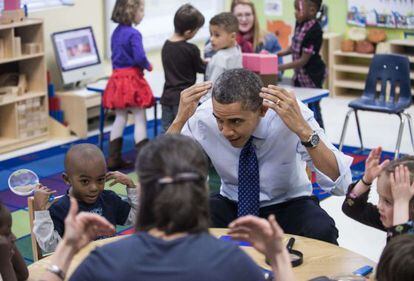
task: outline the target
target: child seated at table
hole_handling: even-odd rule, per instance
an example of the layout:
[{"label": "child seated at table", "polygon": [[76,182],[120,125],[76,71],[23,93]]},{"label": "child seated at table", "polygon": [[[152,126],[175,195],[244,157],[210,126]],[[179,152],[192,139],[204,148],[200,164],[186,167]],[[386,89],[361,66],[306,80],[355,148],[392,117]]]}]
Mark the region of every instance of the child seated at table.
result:
[{"label": "child seated at table", "polygon": [[405,234],[395,238],[387,244],[382,253],[378,264],[376,269],[376,273],[375,280],[380,281],[410,281],[414,280],[414,236]]},{"label": "child seated at table", "polygon": [[12,232],[12,217],[7,207],[0,203],[0,280],[17,280],[22,281],[27,279],[29,275],[25,262],[15,244],[16,237]]},{"label": "child seated at table", "polygon": [[[386,160],[380,164],[381,146],[371,151],[366,161],[364,175],[359,181],[350,185],[344,202],[342,208],[343,212],[348,216],[364,224],[388,232],[387,239],[400,234],[407,233],[414,233],[413,223],[414,211],[414,185],[413,181],[414,177],[414,156],[408,156],[398,159],[392,161]],[[377,190],[379,197],[378,205],[374,205],[368,202],[368,197],[372,183],[377,177]]]},{"label": "child seated at table", "polygon": [[[49,207],[48,197],[55,192],[44,186],[40,186],[36,188],[34,196],[34,202],[35,216],[33,230],[39,245],[42,250],[47,252],[54,251],[65,231],[64,222],[69,210],[70,204],[70,197],[74,197],[77,201],[79,205],[79,211],[84,211],[98,214],[104,217],[114,225],[131,225],[135,220],[137,205],[137,190],[135,184],[125,175],[119,172],[115,172],[107,173],[107,168],[104,156],[97,146],[85,143],[72,146],[67,153],[65,159],[65,171],[62,176],[66,184],[70,187],[69,191],[56,202]],[[126,185],[127,189],[128,202],[123,201],[115,192],[108,190],[104,190],[106,180],[112,180]]]}]

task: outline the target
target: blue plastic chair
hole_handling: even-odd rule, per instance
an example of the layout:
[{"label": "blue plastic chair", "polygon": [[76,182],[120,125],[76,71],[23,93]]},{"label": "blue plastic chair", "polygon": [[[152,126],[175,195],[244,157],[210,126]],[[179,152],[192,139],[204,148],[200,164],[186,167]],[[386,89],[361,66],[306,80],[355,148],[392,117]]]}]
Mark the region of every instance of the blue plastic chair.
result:
[{"label": "blue plastic chair", "polygon": [[407,119],[409,127],[412,146],[414,151],[414,143],[412,122],[411,115],[404,110],[412,105],[412,97],[410,81],[410,66],[408,58],[404,56],[391,54],[375,55],[372,61],[367,78],[364,92],[360,98],[349,103],[348,105],[351,109],[348,112],[345,119],[340,140],[339,149],[342,150],[344,140],[349,119],[352,112],[355,112],[355,115],[359,138],[362,151],[363,147],[362,137],[358,115],[358,110],[378,112],[398,115],[400,119],[400,123],[395,152],[395,158],[398,158],[401,142],[405,121],[404,116]]}]

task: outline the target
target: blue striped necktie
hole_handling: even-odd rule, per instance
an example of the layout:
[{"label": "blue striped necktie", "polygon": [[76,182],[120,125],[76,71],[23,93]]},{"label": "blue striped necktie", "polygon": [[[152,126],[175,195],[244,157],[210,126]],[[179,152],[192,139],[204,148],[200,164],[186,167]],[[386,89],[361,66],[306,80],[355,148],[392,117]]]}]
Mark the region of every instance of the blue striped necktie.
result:
[{"label": "blue striped necktie", "polygon": [[238,190],[238,217],[244,216],[249,214],[258,216],[259,212],[260,200],[259,202],[260,185],[259,170],[258,161],[252,141],[252,136],[245,145],[241,151],[239,159],[238,182],[239,183]]}]

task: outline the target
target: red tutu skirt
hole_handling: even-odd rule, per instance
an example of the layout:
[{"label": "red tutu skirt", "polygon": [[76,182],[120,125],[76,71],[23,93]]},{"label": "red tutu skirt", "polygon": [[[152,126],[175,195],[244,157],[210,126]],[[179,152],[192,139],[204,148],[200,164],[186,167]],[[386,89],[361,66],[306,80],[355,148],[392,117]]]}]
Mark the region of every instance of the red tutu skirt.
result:
[{"label": "red tutu skirt", "polygon": [[110,109],[122,109],[130,107],[134,107],[147,108],[152,107],[155,103],[155,99],[149,85],[145,79],[142,71],[137,68],[131,67],[129,68],[115,69],[109,80],[103,96],[103,107]]}]

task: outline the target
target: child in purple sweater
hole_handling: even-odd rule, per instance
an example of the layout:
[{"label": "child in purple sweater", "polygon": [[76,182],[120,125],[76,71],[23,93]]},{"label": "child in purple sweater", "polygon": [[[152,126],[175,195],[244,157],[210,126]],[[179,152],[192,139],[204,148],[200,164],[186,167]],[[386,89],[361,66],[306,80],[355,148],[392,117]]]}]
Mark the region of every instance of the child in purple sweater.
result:
[{"label": "child in purple sweater", "polygon": [[141,33],[131,25],[138,25],[144,17],[144,0],[117,0],[113,12],[111,20],[119,24],[112,34],[111,41],[113,73],[109,80],[104,93],[103,102],[104,107],[110,109],[115,110],[116,117],[110,135],[110,140],[108,166],[108,170],[116,170],[122,168],[133,167],[132,163],[124,161],[121,156],[123,137],[123,132],[126,125],[128,112],[133,112],[135,121],[134,139],[138,150],[147,140],[145,108],[148,108],[154,105],[155,100],[150,87],[144,77],[144,69],[151,71],[152,67],[145,54],[143,46]]}]

